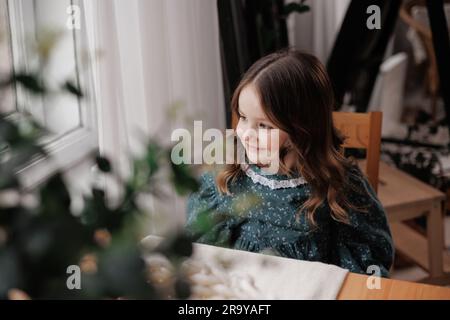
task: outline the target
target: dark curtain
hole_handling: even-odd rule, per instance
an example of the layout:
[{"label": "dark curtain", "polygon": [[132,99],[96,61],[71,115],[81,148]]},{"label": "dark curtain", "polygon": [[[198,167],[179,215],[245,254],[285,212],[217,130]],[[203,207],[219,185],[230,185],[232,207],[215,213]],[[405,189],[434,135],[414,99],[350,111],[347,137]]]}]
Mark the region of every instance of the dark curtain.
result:
[{"label": "dark curtain", "polygon": [[226,110],[226,116],[227,126],[231,127],[231,112],[229,107],[232,94],[239,82],[242,75],[250,66],[253,63],[261,57],[267,54],[288,46],[287,26],[283,13],[284,7],[283,0],[217,0],[220,33],[221,39],[221,51]]},{"label": "dark curtain", "polygon": [[248,50],[246,24],[244,16],[244,9],[242,1],[218,0],[217,2],[219,19],[219,23],[221,46],[221,54],[223,77],[227,127],[231,127],[231,111],[229,107],[233,90],[237,85],[241,76],[249,66],[250,62]]},{"label": "dark curtain", "polygon": [[244,13],[248,32],[248,36],[247,41],[249,48],[250,59],[252,63],[259,59],[259,58],[284,47],[288,46],[287,26],[283,14],[283,0],[247,0],[245,3]]},{"label": "dark curtain", "polygon": [[[336,109],[338,109],[342,104],[345,93],[350,92],[351,98],[350,104],[356,105],[358,112],[366,112],[368,105],[378,72],[379,67],[382,62],[389,39],[393,31],[397,19],[401,1],[379,0],[352,0],[348,9],[327,64],[327,69],[331,78],[335,91],[337,103]],[[370,15],[366,11],[369,5],[378,5],[381,12],[381,29],[375,29],[371,30],[366,27],[366,21]]]},{"label": "dark curtain", "polygon": [[427,0],[427,8],[430,19],[430,27],[431,25],[433,44],[438,68],[438,72],[440,80],[440,91],[444,102],[447,126],[450,131],[450,40],[447,27],[448,25],[445,17],[443,0]]}]

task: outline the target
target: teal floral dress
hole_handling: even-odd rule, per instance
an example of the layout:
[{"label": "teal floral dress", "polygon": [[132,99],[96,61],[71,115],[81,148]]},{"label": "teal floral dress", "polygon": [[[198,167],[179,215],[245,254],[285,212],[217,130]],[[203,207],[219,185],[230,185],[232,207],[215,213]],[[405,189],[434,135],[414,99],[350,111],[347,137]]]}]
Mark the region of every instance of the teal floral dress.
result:
[{"label": "teal floral dress", "polygon": [[[316,226],[311,225],[305,214],[296,215],[302,203],[308,199],[311,191],[309,186],[300,176],[266,175],[258,166],[249,164],[233,184],[229,184],[230,195],[219,193],[215,183],[215,173],[209,171],[202,174],[200,178],[200,189],[188,197],[186,230],[196,242],[254,252],[267,251],[283,257],[334,264],[352,272],[372,274],[374,266],[379,268],[381,275],[387,277],[393,260],[394,248],[384,209],[362,172],[356,167],[347,174],[350,181],[360,192],[355,192],[348,195],[350,201],[358,208],[364,207],[364,211],[349,210],[349,224],[338,222],[331,217],[329,205],[325,202],[315,213]],[[202,229],[201,224],[208,227]]]}]

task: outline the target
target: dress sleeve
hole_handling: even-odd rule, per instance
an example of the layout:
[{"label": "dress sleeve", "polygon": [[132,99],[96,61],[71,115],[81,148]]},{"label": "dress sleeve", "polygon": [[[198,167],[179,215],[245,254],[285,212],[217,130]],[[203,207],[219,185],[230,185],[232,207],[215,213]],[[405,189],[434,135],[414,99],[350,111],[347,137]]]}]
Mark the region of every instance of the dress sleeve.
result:
[{"label": "dress sleeve", "polygon": [[351,182],[359,191],[350,194],[349,200],[359,208],[364,207],[364,210],[358,209],[353,209],[349,210],[349,224],[343,223],[333,220],[332,225],[332,232],[334,236],[332,250],[331,254],[333,263],[356,273],[371,274],[378,269],[383,277],[387,277],[393,261],[394,249],[391,233],[388,224],[385,211],[374,191],[367,180],[359,169],[355,169],[350,175]]},{"label": "dress sleeve", "polygon": [[200,177],[200,186],[199,190],[188,197],[187,206],[187,219],[185,225],[185,230],[193,241],[217,246],[230,247],[236,238],[240,225],[245,222],[243,218],[233,214],[223,206],[224,196],[219,193],[215,183],[215,178],[212,172],[205,172]]}]

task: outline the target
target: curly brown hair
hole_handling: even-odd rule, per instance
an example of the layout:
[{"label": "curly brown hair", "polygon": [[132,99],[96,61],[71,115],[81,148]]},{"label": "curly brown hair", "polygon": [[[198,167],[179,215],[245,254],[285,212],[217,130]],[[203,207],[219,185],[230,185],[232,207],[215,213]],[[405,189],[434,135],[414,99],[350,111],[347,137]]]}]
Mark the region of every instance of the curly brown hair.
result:
[{"label": "curly brown hair", "polygon": [[[330,208],[332,218],[343,223],[349,223],[347,209],[354,208],[346,195],[345,189],[355,189],[346,175],[355,164],[353,160],[344,157],[340,150],[343,140],[341,135],[333,125],[332,114],[335,103],[332,84],[323,65],[315,56],[290,48],[266,56],[255,62],[243,76],[232,97],[231,106],[233,113],[238,114],[239,104],[239,96],[244,87],[251,85],[256,87],[264,111],[270,121],[280,129],[288,133],[291,144],[291,152],[294,152],[297,160],[294,168],[307,182],[311,188],[311,195],[299,209],[298,214],[305,211],[308,220],[315,225],[314,213],[326,200]],[[228,184],[242,174],[242,169],[239,163],[227,164],[216,178],[217,187],[220,192],[229,194]],[[283,159],[286,154],[286,150],[280,150],[280,163],[283,164]]]}]

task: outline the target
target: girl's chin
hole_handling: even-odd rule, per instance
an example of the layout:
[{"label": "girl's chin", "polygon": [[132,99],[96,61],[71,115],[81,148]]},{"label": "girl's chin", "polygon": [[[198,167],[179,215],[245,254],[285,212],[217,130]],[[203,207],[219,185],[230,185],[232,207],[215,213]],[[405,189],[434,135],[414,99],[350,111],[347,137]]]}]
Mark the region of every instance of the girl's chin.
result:
[{"label": "girl's chin", "polygon": [[260,152],[249,149],[247,149],[246,152],[247,157],[251,163],[256,164],[260,166],[266,166],[270,164],[270,161],[267,156],[263,156],[265,155],[265,152]]}]

